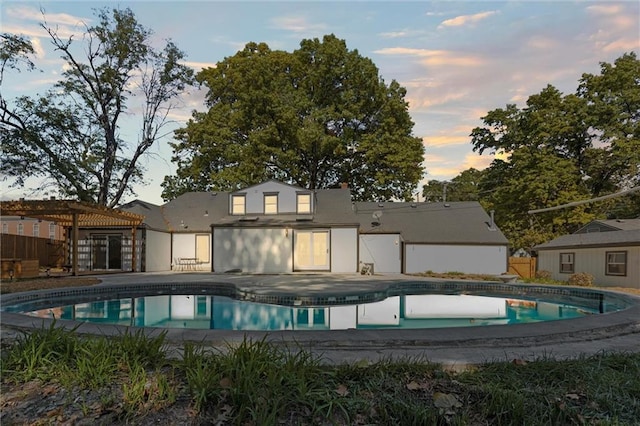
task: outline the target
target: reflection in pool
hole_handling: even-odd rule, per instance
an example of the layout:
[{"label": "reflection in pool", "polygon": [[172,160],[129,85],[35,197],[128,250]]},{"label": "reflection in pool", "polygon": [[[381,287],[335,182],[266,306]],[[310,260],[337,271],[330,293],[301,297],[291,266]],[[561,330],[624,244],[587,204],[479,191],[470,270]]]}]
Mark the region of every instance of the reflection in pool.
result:
[{"label": "reflection in pool", "polygon": [[539,322],[580,317],[596,312],[583,308],[550,302],[467,295],[406,295],[390,297],[378,302],[354,305],[302,307],[273,305],[237,300],[222,296],[194,295],[162,295],[92,302],[33,311],[26,314],[33,316],[100,323],[149,327],[232,330],[332,330],[355,329],[400,328],[405,329],[459,327]]}]

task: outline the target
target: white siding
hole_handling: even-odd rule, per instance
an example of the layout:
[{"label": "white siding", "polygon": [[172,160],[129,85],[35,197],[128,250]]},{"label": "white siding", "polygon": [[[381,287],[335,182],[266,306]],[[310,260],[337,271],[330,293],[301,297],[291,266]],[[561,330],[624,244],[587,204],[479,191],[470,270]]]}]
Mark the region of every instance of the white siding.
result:
[{"label": "white siding", "polygon": [[[636,246],[630,247],[598,248],[584,248],[580,249],[572,248],[555,250],[540,250],[538,260],[538,271],[542,270],[549,271],[552,275],[552,279],[562,281],[567,281],[572,274],[568,273],[560,273],[560,253],[575,253],[574,273],[585,272],[594,276],[594,284],[601,286],[616,286],[636,288],[640,288],[640,247]],[[627,251],[627,272],[626,276],[605,275],[606,261],[606,252],[611,252],[614,251]]]},{"label": "white siding", "polygon": [[244,229],[214,228],[213,266],[215,272],[223,272],[233,270],[252,273],[281,273],[292,272],[293,268],[292,259],[292,231],[280,228],[272,229]]},{"label": "white siding", "polygon": [[145,272],[169,271],[171,268],[171,235],[168,233],[159,232],[147,230],[145,240]]},{"label": "white siding", "polygon": [[374,273],[401,273],[401,238],[399,234],[370,235],[362,234],[360,237],[359,254],[361,262],[374,264]]},{"label": "white siding", "polygon": [[405,251],[406,273],[416,273],[428,271],[444,273],[449,272],[475,273],[482,274],[500,274],[507,271],[507,246],[459,245],[437,245],[415,244],[405,244]]},{"label": "white siding", "polygon": [[357,228],[335,228],[331,230],[331,272],[336,273],[353,273],[358,271],[358,232]]}]

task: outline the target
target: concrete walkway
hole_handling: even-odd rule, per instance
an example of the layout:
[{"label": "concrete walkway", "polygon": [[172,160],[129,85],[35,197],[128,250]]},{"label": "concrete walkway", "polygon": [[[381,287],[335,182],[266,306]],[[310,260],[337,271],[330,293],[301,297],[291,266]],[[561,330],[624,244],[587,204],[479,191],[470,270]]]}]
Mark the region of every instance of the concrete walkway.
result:
[{"label": "concrete walkway", "polygon": [[[640,297],[632,296],[636,304],[627,310],[576,319],[527,324],[436,329],[391,329],[249,332],[220,330],[168,329],[167,337],[176,351],[184,341],[194,341],[217,347],[225,347],[247,337],[259,339],[264,338],[277,343],[302,347],[322,356],[327,363],[356,362],[362,360],[376,361],[391,358],[409,358],[435,362],[454,368],[491,361],[532,360],[542,358],[566,359],[606,352],[640,352]],[[97,276],[103,281],[99,286],[119,287],[133,284],[159,284],[226,283],[253,294],[287,296],[350,295],[385,290],[392,284],[400,281],[437,280],[401,275],[379,275],[373,276],[308,274],[268,275],[192,273],[140,273]],[[116,333],[107,325],[83,324],[80,330],[87,333]],[[12,315],[10,319],[14,327],[23,328],[36,320],[29,317]],[[9,316],[3,313],[3,322]]]}]

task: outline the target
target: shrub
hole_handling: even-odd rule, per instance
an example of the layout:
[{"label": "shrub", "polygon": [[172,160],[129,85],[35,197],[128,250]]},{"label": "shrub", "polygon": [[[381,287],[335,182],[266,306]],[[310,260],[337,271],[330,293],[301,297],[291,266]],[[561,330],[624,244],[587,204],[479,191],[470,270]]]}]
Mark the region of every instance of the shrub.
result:
[{"label": "shrub", "polygon": [[536,272],[536,278],[541,279],[550,279],[552,275],[550,271],[544,270],[540,270]]},{"label": "shrub", "polygon": [[576,273],[571,275],[568,281],[570,285],[589,287],[593,286],[594,276],[588,273],[580,272],[582,273]]}]

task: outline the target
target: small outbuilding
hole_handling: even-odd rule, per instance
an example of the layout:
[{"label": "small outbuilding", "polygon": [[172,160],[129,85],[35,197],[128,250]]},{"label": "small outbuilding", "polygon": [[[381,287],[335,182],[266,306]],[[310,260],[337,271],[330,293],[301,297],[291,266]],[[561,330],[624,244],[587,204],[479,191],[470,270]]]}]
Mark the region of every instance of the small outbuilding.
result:
[{"label": "small outbuilding", "polygon": [[538,270],[545,270],[550,272],[553,279],[566,282],[573,273],[587,273],[593,275],[595,284],[603,286],[614,286],[640,289],[640,219],[627,219],[625,220],[598,220],[591,222],[572,234],[562,236],[534,248],[538,254]]}]

